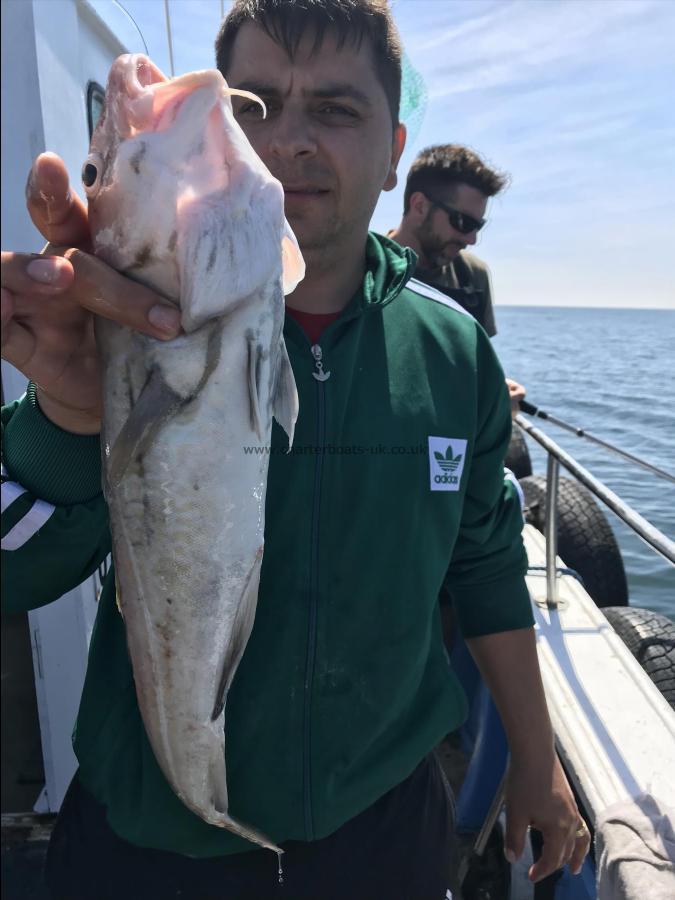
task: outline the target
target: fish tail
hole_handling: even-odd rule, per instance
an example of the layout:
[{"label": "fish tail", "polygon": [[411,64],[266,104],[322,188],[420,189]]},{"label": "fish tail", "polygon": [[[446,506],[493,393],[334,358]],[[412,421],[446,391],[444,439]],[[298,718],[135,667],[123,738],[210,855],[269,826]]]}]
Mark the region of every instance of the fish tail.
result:
[{"label": "fish tail", "polygon": [[228,808],[228,797],[226,775],[224,760],[223,734],[224,724],[221,720],[216,727],[216,731],[220,739],[214,742],[211,748],[210,782],[211,786],[211,814],[206,820],[219,827],[224,828],[253,843],[279,854],[283,852],[272,840],[258,830],[231,817]]},{"label": "fish tail", "polygon": [[221,820],[215,823],[222,827],[255,844],[279,854],[283,853],[283,850],[276,845],[273,841],[261,832],[243,823],[239,822],[227,815],[222,815]]}]

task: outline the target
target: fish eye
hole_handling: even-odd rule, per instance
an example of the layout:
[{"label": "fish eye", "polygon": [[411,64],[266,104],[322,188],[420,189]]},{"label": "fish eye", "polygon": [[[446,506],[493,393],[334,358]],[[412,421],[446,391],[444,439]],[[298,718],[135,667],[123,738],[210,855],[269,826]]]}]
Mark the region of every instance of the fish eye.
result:
[{"label": "fish eye", "polygon": [[83,166],[81,176],[85,191],[88,197],[92,197],[98,191],[102,167],[101,162],[98,157],[92,154],[88,157]]},{"label": "fish eye", "polygon": [[82,179],[85,187],[92,187],[95,183],[98,176],[98,169],[93,163],[86,163],[83,168]]}]

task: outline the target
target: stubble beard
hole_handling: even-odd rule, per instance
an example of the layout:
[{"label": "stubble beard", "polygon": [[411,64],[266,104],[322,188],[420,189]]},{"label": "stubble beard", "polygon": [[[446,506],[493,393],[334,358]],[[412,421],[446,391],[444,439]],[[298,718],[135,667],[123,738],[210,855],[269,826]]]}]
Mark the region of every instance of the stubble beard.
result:
[{"label": "stubble beard", "polygon": [[431,224],[431,217],[429,214],[419,227],[416,236],[420,248],[429,268],[441,267],[451,261],[443,255],[443,250],[446,246],[446,242],[442,241],[433,230]]},{"label": "stubble beard", "polygon": [[[352,254],[364,251],[367,232],[367,224],[364,228],[360,221],[344,221],[335,211],[314,223],[301,220],[297,222],[297,232],[292,220],[288,220],[298,240],[300,248],[309,270],[317,273],[327,271],[336,266],[350,265]],[[362,242],[359,236],[363,231]]]},{"label": "stubble beard", "polygon": [[309,253],[329,252],[339,241],[341,229],[335,215],[312,223],[301,219],[295,223],[292,218],[288,220],[298,240],[302,253]]}]

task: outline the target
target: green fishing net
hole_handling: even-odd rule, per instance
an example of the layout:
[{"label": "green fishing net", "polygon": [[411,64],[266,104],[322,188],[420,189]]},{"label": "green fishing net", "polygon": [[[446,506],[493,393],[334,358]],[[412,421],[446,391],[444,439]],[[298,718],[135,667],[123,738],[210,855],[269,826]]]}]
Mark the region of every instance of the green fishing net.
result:
[{"label": "green fishing net", "polygon": [[428,94],[426,84],[421,74],[415,69],[405,51],[402,60],[402,83],[400,113],[400,120],[406,125],[407,133],[407,145],[411,146],[418,134],[425,116],[428,99]]}]

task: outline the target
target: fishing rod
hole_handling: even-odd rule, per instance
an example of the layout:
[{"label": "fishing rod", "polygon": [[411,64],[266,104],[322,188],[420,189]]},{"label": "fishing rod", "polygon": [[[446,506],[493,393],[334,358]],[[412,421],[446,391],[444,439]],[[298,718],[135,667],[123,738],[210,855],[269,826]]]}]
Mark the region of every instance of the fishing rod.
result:
[{"label": "fishing rod", "polygon": [[568,423],[524,400],[520,400],[519,405],[522,412],[548,421],[578,436],[586,439],[612,452],[660,477],[665,479],[675,484],[675,476],[666,471],[655,466],[591,434],[583,429]]}]

